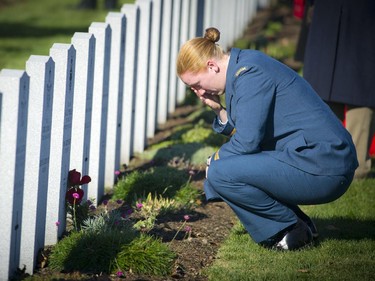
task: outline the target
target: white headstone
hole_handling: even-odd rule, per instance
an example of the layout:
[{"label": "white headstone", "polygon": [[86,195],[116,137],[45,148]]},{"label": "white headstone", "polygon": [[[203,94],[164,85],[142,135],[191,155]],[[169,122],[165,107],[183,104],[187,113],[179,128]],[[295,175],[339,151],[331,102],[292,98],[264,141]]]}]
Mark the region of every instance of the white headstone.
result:
[{"label": "white headstone", "polygon": [[249,19],[251,19],[256,15],[258,7],[258,1],[251,1],[249,5],[250,6],[249,11],[249,15],[248,13]]},{"label": "white headstone", "polygon": [[[46,209],[48,189],[48,181],[50,157],[51,124],[53,95],[54,73],[54,63],[50,57],[46,56],[31,56],[26,63],[26,70],[30,78],[29,104],[27,136],[25,174],[24,193],[28,195],[23,198],[23,205],[24,211],[22,217],[21,245],[20,268],[26,267],[26,273],[32,274],[36,264],[36,260],[38,252],[45,244],[46,216]],[[57,226],[53,225],[55,234]]]},{"label": "white headstone", "polygon": [[20,253],[20,240],[22,225],[21,221],[23,209],[22,206],[24,194],[23,188],[24,184],[26,139],[29,84],[29,78],[25,71],[3,69],[0,73],[0,177],[1,181],[0,206],[0,220],[1,224],[0,231],[0,280],[8,280],[9,276],[13,275],[19,265]]},{"label": "white headstone", "polygon": [[161,36],[161,45],[160,64],[159,91],[157,116],[157,120],[158,124],[162,124],[167,121],[168,111],[169,82],[170,76],[171,48],[172,16],[172,12],[173,4],[172,0],[164,0],[163,7],[163,16]]},{"label": "white headstone", "polygon": [[170,64],[169,95],[168,100],[168,113],[172,113],[175,111],[177,102],[177,84],[176,63],[177,55],[179,47],[180,42],[180,38],[181,5],[181,1],[176,1],[173,3],[172,24],[171,43],[171,47],[170,51],[171,55]]},{"label": "white headstone", "polygon": [[120,161],[124,164],[128,164],[130,159],[133,155],[134,141],[134,130],[135,108],[135,99],[137,75],[136,67],[138,58],[139,27],[139,7],[134,4],[124,4],[121,9],[121,12],[125,14],[126,20],[126,33],[125,56],[124,83],[123,108],[122,120]]},{"label": "white headstone", "polygon": [[93,94],[90,143],[90,153],[89,176],[91,177],[91,181],[88,187],[88,198],[94,198],[96,204],[104,194],[105,153],[106,149],[106,137],[107,125],[108,105],[109,73],[111,30],[107,23],[103,23],[93,22],[89,28],[89,33],[92,33],[95,37],[96,41],[95,46],[95,56],[94,79]]},{"label": "white headstone", "polygon": [[270,3],[270,0],[259,0],[257,1],[258,3],[258,7],[263,8],[267,7]]},{"label": "white headstone", "polygon": [[237,4],[235,8],[234,17],[235,20],[232,22],[232,26],[231,26],[234,40],[240,37],[242,34],[244,30],[245,24],[246,22],[244,16],[245,16],[246,8],[245,3],[248,1],[242,0],[237,0],[236,2]]},{"label": "white headstone", "polygon": [[148,83],[150,56],[150,52],[151,8],[151,0],[137,0],[136,3],[139,7],[140,11],[140,15],[138,55],[136,90],[135,113],[135,117],[134,152],[143,152],[147,142],[146,130],[147,126],[147,109],[149,85]]},{"label": "white headstone", "polygon": [[[191,0],[182,0],[181,14],[180,33],[178,52],[181,47],[189,38],[189,28],[191,23],[190,22],[191,4]],[[183,102],[186,95],[186,85],[179,79],[177,79],[177,104],[181,104]]]},{"label": "white headstone", "polygon": [[190,4],[189,23],[189,33],[188,39],[191,39],[197,36],[197,32],[196,34],[197,29],[198,11],[198,1],[200,0],[189,0],[191,1]]},{"label": "white headstone", "polygon": [[162,0],[154,0],[152,3],[152,17],[150,45],[149,85],[148,104],[147,112],[148,116],[147,125],[147,137],[151,139],[154,135],[157,127],[157,100],[159,91],[159,85],[160,57],[160,46],[162,15]]},{"label": "white headstone", "polygon": [[[76,60],[77,70],[75,74],[74,103],[73,108],[72,137],[70,161],[70,169],[75,169],[80,172],[81,172],[82,176],[88,175],[89,169],[89,154],[90,144],[91,122],[92,107],[93,81],[95,57],[95,39],[92,34],[80,32],[76,32],[72,38],[71,42],[76,50]],[[87,199],[87,184],[82,186],[84,193],[85,199]]]},{"label": "white headstone", "polygon": [[109,187],[113,187],[115,180],[115,171],[120,169],[120,152],[122,112],[122,108],[124,77],[125,40],[125,16],[121,13],[110,12],[106,17],[106,21],[110,26],[112,31],[111,50],[110,73],[109,87],[107,129],[105,173],[105,185]]},{"label": "white headstone", "polygon": [[202,36],[204,36],[205,30],[209,27],[215,27],[215,19],[217,16],[217,14],[213,13],[216,11],[217,7],[214,3],[214,0],[206,0],[199,2],[199,6],[198,10],[202,10],[203,12],[203,19],[202,24],[203,22],[201,33],[202,31]]},{"label": "white headstone", "polygon": [[[228,29],[229,23],[228,19],[229,18],[233,20],[231,13],[232,8],[235,4],[235,0],[230,3],[230,7],[224,7],[228,5],[228,2],[225,3],[225,0],[214,0],[216,1],[211,0],[212,2],[211,21],[212,19],[210,26],[206,26],[206,28],[211,26],[215,27],[219,29],[222,35],[220,41],[218,42],[223,49],[225,50],[228,44],[228,40],[231,36],[232,35],[228,34]],[[221,15],[224,10],[228,15],[228,18],[226,18],[215,16],[220,14]],[[227,8],[227,10],[223,9]]]},{"label": "white headstone", "polygon": [[54,226],[56,230],[56,236],[46,238],[46,245],[57,243],[57,238],[61,236],[65,230],[66,225],[65,202],[65,196],[67,188],[68,180],[71,140],[71,130],[72,122],[74,86],[75,58],[76,52],[74,48],[71,44],[65,44],[55,43],[50,50],[50,55],[55,63],[55,78],[53,94],[53,103],[50,158],[48,188],[47,208],[46,219],[46,226],[50,227]]}]

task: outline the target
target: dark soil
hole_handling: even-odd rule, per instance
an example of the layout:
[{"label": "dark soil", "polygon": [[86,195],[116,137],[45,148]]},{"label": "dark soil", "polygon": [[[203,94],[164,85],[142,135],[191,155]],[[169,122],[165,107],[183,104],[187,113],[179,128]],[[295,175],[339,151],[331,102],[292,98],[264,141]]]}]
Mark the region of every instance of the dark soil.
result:
[{"label": "dark soil", "polygon": [[[189,213],[181,213],[173,214],[159,218],[150,234],[155,236],[161,238],[163,242],[167,243],[177,256],[171,276],[167,277],[144,276],[133,274],[128,272],[122,280],[145,281],[193,280],[202,281],[208,279],[201,271],[214,261],[218,249],[220,245],[227,236],[236,221],[235,215],[229,207],[223,202],[202,202]],[[178,108],[170,117],[166,124],[161,127],[159,132],[147,143],[151,144],[161,142],[169,137],[172,129],[178,126],[189,122],[186,117],[196,109],[196,106],[184,106]],[[198,170],[192,178],[194,185],[203,190],[205,172]],[[184,220],[184,215],[189,215],[189,219],[185,225],[191,227],[191,233],[190,237],[186,237],[182,229],[174,239],[176,233],[182,225]],[[135,158],[131,160],[129,167],[137,167],[141,169],[148,167],[148,163],[141,162],[143,161]]]},{"label": "dark soil", "polygon": [[[220,202],[210,203],[203,202],[187,215],[191,216],[187,223],[192,230],[190,238],[183,237],[182,233],[173,240],[173,236],[180,227],[183,221],[184,214],[178,214],[171,216],[158,219],[156,226],[152,233],[156,236],[161,238],[163,242],[168,243],[177,256],[172,275],[167,277],[162,277],[142,276],[127,272],[125,277],[120,278],[116,276],[100,275],[90,276],[77,273],[62,274],[62,273],[50,272],[47,267],[38,271],[35,275],[42,277],[43,280],[51,280],[50,277],[53,273],[53,280],[129,280],[133,281],[148,280],[158,281],[165,280],[195,280],[199,281],[208,280],[204,273],[204,269],[211,265],[215,259],[218,250],[221,244],[227,236],[237,219],[231,209],[224,203]],[[254,41],[261,37],[260,35],[268,21],[276,19],[282,21],[283,27],[279,37],[265,39],[274,41],[279,40],[291,40],[296,43],[298,35],[300,23],[292,17],[291,9],[287,7],[275,9],[269,9],[259,12],[254,20],[248,27],[243,37]],[[175,113],[171,115],[167,123],[162,126],[153,139],[148,140],[150,145],[164,140],[170,136],[172,128],[189,122],[186,118],[191,112],[195,110],[195,106],[184,106],[177,108]],[[198,171],[193,178],[198,187],[202,189],[204,180],[204,171]],[[142,162],[137,159],[133,159],[129,166],[142,168],[151,164]],[[289,59],[285,63],[296,69],[301,66],[299,63]]]}]

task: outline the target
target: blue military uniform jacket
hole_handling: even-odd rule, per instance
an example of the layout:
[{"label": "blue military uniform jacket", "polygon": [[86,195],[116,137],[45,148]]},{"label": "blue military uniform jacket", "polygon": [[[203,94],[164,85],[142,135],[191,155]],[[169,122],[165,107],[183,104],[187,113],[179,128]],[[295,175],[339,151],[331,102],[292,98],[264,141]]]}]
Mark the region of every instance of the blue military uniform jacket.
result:
[{"label": "blue military uniform jacket", "polygon": [[235,155],[258,153],[267,153],[278,160],[311,174],[318,175],[345,175],[353,172],[358,165],[355,149],[350,135],[337,118],[306,81],[290,68],[258,51],[232,48],[230,55],[226,85],[226,107],[229,121],[223,125],[215,118],[213,125],[214,130],[225,135],[232,135],[229,141],[223,145],[215,155],[216,160]]}]

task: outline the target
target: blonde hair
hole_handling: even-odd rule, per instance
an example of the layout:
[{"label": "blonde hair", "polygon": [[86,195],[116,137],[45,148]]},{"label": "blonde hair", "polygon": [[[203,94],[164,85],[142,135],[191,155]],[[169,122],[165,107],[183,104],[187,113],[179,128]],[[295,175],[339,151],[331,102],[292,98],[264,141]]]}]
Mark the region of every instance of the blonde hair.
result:
[{"label": "blonde hair", "polygon": [[206,63],[208,59],[215,58],[220,59],[223,57],[224,53],[222,49],[216,42],[218,42],[220,38],[220,31],[213,27],[206,29],[204,37],[198,37],[190,40],[185,43],[181,48],[178,55],[177,60],[177,75],[179,76],[183,74],[188,71],[195,74],[199,72],[206,67]]}]

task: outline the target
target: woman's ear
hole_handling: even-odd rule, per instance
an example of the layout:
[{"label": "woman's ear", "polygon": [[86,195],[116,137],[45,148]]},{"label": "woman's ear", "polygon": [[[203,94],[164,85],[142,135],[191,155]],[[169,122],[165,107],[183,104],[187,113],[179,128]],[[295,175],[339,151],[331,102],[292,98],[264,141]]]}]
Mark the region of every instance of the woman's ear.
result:
[{"label": "woman's ear", "polygon": [[217,63],[215,62],[217,61],[212,60],[208,60],[207,62],[207,66],[208,70],[212,70],[216,72],[219,72],[220,69]]}]

